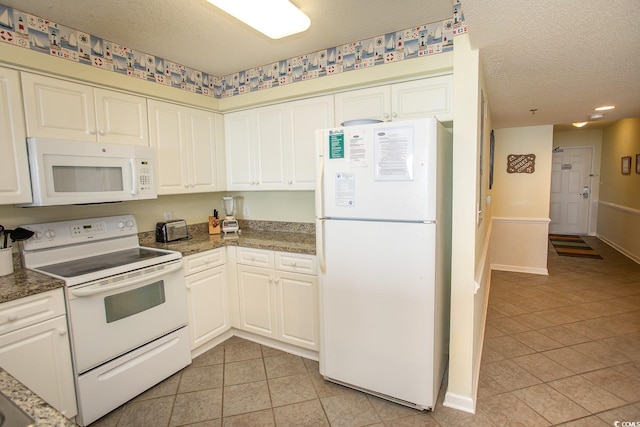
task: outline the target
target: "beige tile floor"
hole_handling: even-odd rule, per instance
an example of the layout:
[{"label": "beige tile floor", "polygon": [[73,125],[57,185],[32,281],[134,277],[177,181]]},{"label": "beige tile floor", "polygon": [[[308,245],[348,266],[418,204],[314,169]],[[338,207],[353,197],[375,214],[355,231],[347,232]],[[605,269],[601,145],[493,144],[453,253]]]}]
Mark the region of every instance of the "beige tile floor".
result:
[{"label": "beige tile floor", "polygon": [[318,363],[234,337],[194,360],[190,366],[94,423],[91,427],[196,426],[457,426],[613,426],[615,421],[640,423],[640,266],[595,238],[584,238],[603,256],[603,260],[561,257],[550,247],[548,260],[549,276],[493,271],[478,395],[477,413],[473,415],[443,407],[442,391],[435,412],[419,412],[324,381],[318,372]]}]

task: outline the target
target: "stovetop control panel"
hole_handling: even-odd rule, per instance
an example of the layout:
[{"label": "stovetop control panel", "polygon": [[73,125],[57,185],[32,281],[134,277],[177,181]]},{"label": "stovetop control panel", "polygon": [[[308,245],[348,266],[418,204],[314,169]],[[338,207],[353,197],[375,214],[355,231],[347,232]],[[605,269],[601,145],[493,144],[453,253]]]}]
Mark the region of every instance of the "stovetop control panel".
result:
[{"label": "stovetop control panel", "polygon": [[33,231],[34,235],[29,239],[24,242],[24,250],[34,250],[68,245],[131,235],[137,235],[138,230],[136,221],[134,215],[121,215],[117,216],[94,218],[25,225],[21,227]]}]

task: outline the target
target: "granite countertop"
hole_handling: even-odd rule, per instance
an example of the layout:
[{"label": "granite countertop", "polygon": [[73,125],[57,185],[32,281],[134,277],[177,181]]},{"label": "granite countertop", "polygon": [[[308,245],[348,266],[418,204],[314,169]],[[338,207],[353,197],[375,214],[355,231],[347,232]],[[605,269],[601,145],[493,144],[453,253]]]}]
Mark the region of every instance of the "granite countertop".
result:
[{"label": "granite countertop", "polygon": [[14,271],[11,275],[0,276],[0,303],[6,302],[36,294],[59,288],[64,287],[64,281],[57,279],[32,271],[22,268],[19,259],[18,254],[14,254]]},{"label": "granite countertop", "polygon": [[265,221],[239,221],[241,229],[240,235],[230,234],[225,238],[223,234],[213,235],[208,235],[208,223],[195,224],[188,226],[189,239],[166,243],[155,243],[155,233],[149,232],[140,234],[140,242],[142,246],[179,251],[183,256],[187,256],[214,249],[227,246],[234,246],[315,255],[315,236],[312,224],[288,223]]},{"label": "granite countertop", "polygon": [[34,419],[36,426],[51,427],[77,427],[76,424],[65,417],[58,411],[49,405],[28,388],[5,371],[0,368],[0,389],[4,395],[10,399],[21,409]]}]

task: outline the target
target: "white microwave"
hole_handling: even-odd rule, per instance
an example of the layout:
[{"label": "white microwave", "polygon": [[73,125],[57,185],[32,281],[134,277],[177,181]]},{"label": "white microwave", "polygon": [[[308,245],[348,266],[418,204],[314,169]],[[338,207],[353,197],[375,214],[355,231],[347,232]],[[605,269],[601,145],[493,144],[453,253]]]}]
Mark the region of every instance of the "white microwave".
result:
[{"label": "white microwave", "polygon": [[44,206],[114,202],[158,198],[154,176],[154,151],[152,147],[114,144],[101,144],[93,142],[79,142],[41,138],[27,138],[27,143],[33,202],[22,206]]}]

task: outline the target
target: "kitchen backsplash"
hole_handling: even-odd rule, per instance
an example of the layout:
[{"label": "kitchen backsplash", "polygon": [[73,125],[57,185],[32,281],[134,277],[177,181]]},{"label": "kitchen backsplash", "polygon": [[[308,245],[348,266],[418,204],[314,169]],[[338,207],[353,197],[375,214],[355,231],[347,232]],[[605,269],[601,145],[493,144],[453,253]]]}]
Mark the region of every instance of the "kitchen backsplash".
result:
[{"label": "kitchen backsplash", "polygon": [[452,18],[341,45],[268,64],[222,77],[214,76],[201,71],[82,32],[34,15],[0,4],[0,41],[34,51],[141,79],[216,98],[224,98],[307,80],[404,60],[451,51],[453,47],[453,36],[467,32],[460,0],[453,0],[453,14]]}]

